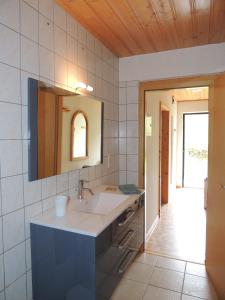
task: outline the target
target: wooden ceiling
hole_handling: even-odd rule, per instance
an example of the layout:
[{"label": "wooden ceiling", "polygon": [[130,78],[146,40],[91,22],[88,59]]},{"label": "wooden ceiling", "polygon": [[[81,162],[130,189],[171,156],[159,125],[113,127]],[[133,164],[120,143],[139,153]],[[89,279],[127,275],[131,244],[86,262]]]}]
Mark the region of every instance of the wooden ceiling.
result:
[{"label": "wooden ceiling", "polygon": [[174,49],[190,47],[207,44],[225,42],[225,0],[54,0],[79,21],[83,26],[106,45],[113,52],[120,57],[163,51]]},{"label": "wooden ceiling", "polygon": [[187,88],[175,89],[174,92],[174,96],[176,101],[178,102],[189,101],[193,101],[208,100],[209,96],[209,88],[207,87],[194,87],[192,88]]}]

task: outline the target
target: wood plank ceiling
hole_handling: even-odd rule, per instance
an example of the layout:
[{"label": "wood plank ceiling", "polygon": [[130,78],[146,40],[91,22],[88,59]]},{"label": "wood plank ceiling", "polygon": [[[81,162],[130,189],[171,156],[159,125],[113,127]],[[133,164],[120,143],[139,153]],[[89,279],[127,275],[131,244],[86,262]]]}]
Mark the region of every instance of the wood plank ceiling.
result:
[{"label": "wood plank ceiling", "polygon": [[123,57],[141,54],[163,51],[174,49],[190,47],[207,44],[225,42],[225,0],[54,0],[79,21],[84,27],[100,40],[119,57]]},{"label": "wood plank ceiling", "polygon": [[209,96],[209,88],[207,87],[195,87],[191,88],[186,88],[176,89],[173,91],[175,99],[178,102],[189,101],[193,101],[208,100]]}]

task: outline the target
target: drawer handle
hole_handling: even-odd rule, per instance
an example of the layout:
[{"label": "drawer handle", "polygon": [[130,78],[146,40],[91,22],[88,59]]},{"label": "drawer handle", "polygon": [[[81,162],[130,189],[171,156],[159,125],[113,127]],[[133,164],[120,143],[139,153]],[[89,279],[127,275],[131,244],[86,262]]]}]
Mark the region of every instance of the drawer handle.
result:
[{"label": "drawer handle", "polygon": [[124,248],[135,235],[135,231],[131,229],[130,230],[129,229],[120,241],[118,245],[119,250],[120,249]]},{"label": "drawer handle", "polygon": [[127,253],[126,253],[125,257],[123,259],[118,268],[118,271],[117,271],[119,274],[123,274],[129,266],[135,257],[136,256],[136,252],[135,252],[131,250]]},{"label": "drawer handle", "polygon": [[126,219],[122,222],[118,223],[119,228],[120,227],[124,225],[128,222],[130,218],[133,218],[131,217],[135,214],[135,210],[134,209],[130,209],[129,214],[128,214]]}]

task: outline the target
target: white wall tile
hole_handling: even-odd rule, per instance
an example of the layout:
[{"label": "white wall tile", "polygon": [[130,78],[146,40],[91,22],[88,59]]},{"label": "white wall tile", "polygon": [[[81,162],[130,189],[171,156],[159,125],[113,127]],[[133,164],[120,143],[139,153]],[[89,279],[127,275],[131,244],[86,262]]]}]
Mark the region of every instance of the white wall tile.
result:
[{"label": "white wall tile", "polygon": [[20,140],[0,140],[0,157],[1,171],[1,175],[2,177],[15,175],[23,173],[22,172],[22,144]]},{"label": "white wall tile", "polygon": [[73,88],[75,87],[75,83],[78,81],[78,77],[76,65],[73,64],[69,62],[67,63],[68,71],[68,86],[72,87]]},{"label": "white wall tile", "polygon": [[54,47],[55,53],[66,58],[67,54],[67,37],[66,32],[57,26],[54,26]]},{"label": "white wall tile", "polygon": [[127,171],[127,184],[134,184],[138,186],[138,174],[137,172],[133,172]]},{"label": "white wall tile", "polygon": [[120,185],[125,184],[127,183],[126,178],[126,171],[119,171],[119,183]]},{"label": "white wall tile", "polygon": [[25,249],[26,255],[25,259],[26,263],[26,270],[30,270],[31,268],[31,243],[30,239],[27,239],[25,242]]},{"label": "white wall tile", "polygon": [[69,182],[68,173],[63,173],[65,174],[58,175],[57,178],[57,193],[59,193],[67,191],[69,187]]},{"label": "white wall tile", "polygon": [[134,87],[127,87],[127,103],[138,103],[139,97],[139,90],[138,86]]},{"label": "white wall tile", "polygon": [[20,105],[8,103],[0,102],[0,125],[1,123],[0,139],[20,139],[21,137],[21,107]]},{"label": "white wall tile", "polygon": [[38,45],[34,42],[24,37],[21,37],[21,68],[25,71],[35,74],[39,74],[38,55]]},{"label": "white wall tile", "polygon": [[38,12],[30,6],[25,3],[26,2],[21,1],[20,10],[21,8],[21,33],[27,37],[37,42],[38,40]]},{"label": "white wall tile", "polygon": [[95,71],[97,76],[101,78],[102,78],[102,60],[101,58],[97,56],[95,62]]},{"label": "white wall tile", "polygon": [[1,1],[0,18],[0,23],[4,24],[5,25],[18,32],[19,30],[19,0],[8,0],[6,1]]},{"label": "white wall tile", "polygon": [[0,100],[15,103],[19,103],[21,102],[20,89],[20,71],[17,69],[0,63],[0,83],[1,81],[0,90]]},{"label": "white wall tile", "polygon": [[49,19],[53,21],[53,14],[54,8],[54,4],[53,0],[39,0],[39,10],[41,14],[42,14]]},{"label": "white wall tile", "polygon": [[126,88],[120,88],[119,93],[119,104],[122,105],[126,104]]},{"label": "white wall tile", "polygon": [[2,227],[2,217],[0,217],[0,254],[3,253],[3,242]]},{"label": "white wall tile", "polygon": [[89,50],[88,49],[86,53],[87,55],[87,67],[88,71],[93,72],[91,73],[95,73],[95,56],[93,52]]},{"label": "white wall tile", "polygon": [[55,200],[56,196],[52,196],[52,197],[47,198],[42,201],[43,207],[43,212],[45,212],[47,210],[54,208],[55,204]]},{"label": "white wall tile", "polygon": [[119,138],[119,154],[126,154],[127,148],[126,142],[126,138]]},{"label": "white wall tile", "polygon": [[6,300],[25,300],[26,298],[26,276],[24,273],[24,275],[11,284],[7,289],[6,287]]},{"label": "white wall tile", "polygon": [[0,46],[1,44],[0,51],[0,62],[2,62],[12,66],[19,67],[20,67],[20,45],[19,34],[12,30],[0,24]]},{"label": "white wall tile", "polygon": [[24,209],[21,209],[6,215],[4,216],[3,217],[3,231],[4,247],[4,251],[6,251],[11,248],[25,240],[24,225]]},{"label": "white wall tile", "polygon": [[39,202],[25,207],[25,233],[26,239],[30,237],[30,221],[32,218],[42,214],[42,206],[41,202]]},{"label": "white wall tile", "polygon": [[21,86],[22,104],[24,105],[28,105],[28,78],[31,78],[38,79],[38,76],[30,73],[29,72],[21,71]]},{"label": "white wall tile", "polygon": [[127,121],[127,137],[138,137],[139,135],[138,130],[139,132],[139,125],[138,121]]},{"label": "white wall tile", "polygon": [[82,27],[79,23],[77,24],[78,30],[77,28],[78,32],[78,40],[82,45],[86,46],[87,38],[86,32],[87,33],[84,27]]},{"label": "white wall tile", "polygon": [[87,48],[93,52],[95,51],[95,39],[91,33],[87,32],[87,38],[86,36],[87,40]]},{"label": "white wall tile", "polygon": [[85,47],[82,45],[84,44],[78,43],[78,64],[80,67],[85,68],[87,64],[87,51]]},{"label": "white wall tile", "polygon": [[127,117],[127,111],[126,113],[127,106],[125,105],[119,105],[119,121],[126,121]]},{"label": "white wall tile", "polygon": [[75,39],[77,39],[77,23],[76,21],[71,15],[67,14],[67,33]]},{"label": "white wall tile", "polygon": [[2,178],[1,182],[2,190],[2,213],[5,214],[9,213],[15,210],[22,208],[24,204],[23,199],[23,176],[21,175],[17,175],[19,176],[14,176],[10,177]]},{"label": "white wall tile", "polygon": [[138,155],[127,155],[127,171],[131,171],[138,172]]},{"label": "white wall tile", "polygon": [[22,0],[37,10],[38,8],[38,1],[40,0]]},{"label": "white wall tile", "polygon": [[125,171],[127,168],[127,164],[126,155],[119,155],[119,170],[121,171]]},{"label": "white wall tile", "polygon": [[126,137],[127,135],[127,123],[125,122],[119,122],[119,137]]},{"label": "white wall tile", "polygon": [[28,127],[28,107],[26,106],[22,106],[22,139],[29,139],[30,137]]},{"label": "white wall tile", "polygon": [[3,259],[3,255],[0,255],[0,290],[1,292],[4,288],[4,268]]},{"label": "white wall tile", "polygon": [[138,139],[136,138],[127,138],[127,154],[138,154]]},{"label": "white wall tile", "polygon": [[40,76],[48,79],[54,81],[54,54],[48,50],[42,47],[39,47],[40,66]]},{"label": "white wall tile", "polygon": [[128,104],[127,107],[127,120],[133,120],[131,121],[138,120],[138,104]]},{"label": "white wall tile", "polygon": [[33,299],[32,294],[32,274],[31,270],[29,271],[28,271],[26,275],[27,276],[26,280],[27,278],[27,300],[31,300]]},{"label": "white wall tile", "polygon": [[79,170],[76,170],[69,172],[69,189],[71,189],[77,187],[78,187],[79,175]]},{"label": "white wall tile", "polygon": [[26,173],[24,176],[24,201],[25,205],[28,205],[37,202],[41,200],[41,180],[38,180],[30,182],[28,181],[28,177]]},{"label": "white wall tile", "polygon": [[67,61],[63,58],[61,56],[55,55],[55,81],[62,84],[67,84],[67,75],[68,77],[67,68]]},{"label": "white wall tile", "polygon": [[5,300],[5,292],[3,291],[1,292],[0,293],[0,300]]},{"label": "white wall tile", "polygon": [[47,48],[52,51],[53,51],[54,45],[54,40],[53,23],[45,17],[40,14],[39,17],[39,44]]},{"label": "white wall tile", "polygon": [[54,5],[54,22],[57,26],[61,28],[65,31],[66,31],[67,21],[67,16],[66,18],[67,14],[66,13],[59,5],[55,4]]},{"label": "white wall tile", "polygon": [[77,52],[77,42],[74,38],[69,35],[67,35],[67,58],[71,63],[75,64],[77,61],[77,56],[76,58]]},{"label": "white wall tile", "polygon": [[22,169],[23,173],[27,173],[28,171],[28,147],[29,141],[27,140],[23,140],[22,143],[22,148],[23,164]]},{"label": "white wall tile", "polygon": [[53,177],[49,177],[42,180],[42,199],[45,199],[51,196],[56,195],[56,176],[51,176]]}]

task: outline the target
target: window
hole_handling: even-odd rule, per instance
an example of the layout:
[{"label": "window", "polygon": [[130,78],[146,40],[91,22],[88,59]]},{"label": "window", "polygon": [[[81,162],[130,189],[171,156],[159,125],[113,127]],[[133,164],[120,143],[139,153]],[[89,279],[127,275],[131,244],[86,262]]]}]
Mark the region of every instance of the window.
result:
[{"label": "window", "polygon": [[87,157],[88,155],[88,144],[87,146],[88,140],[88,125],[87,118],[83,112],[82,111],[78,111],[76,112],[75,112],[72,118],[71,129],[71,160],[82,159]]}]

